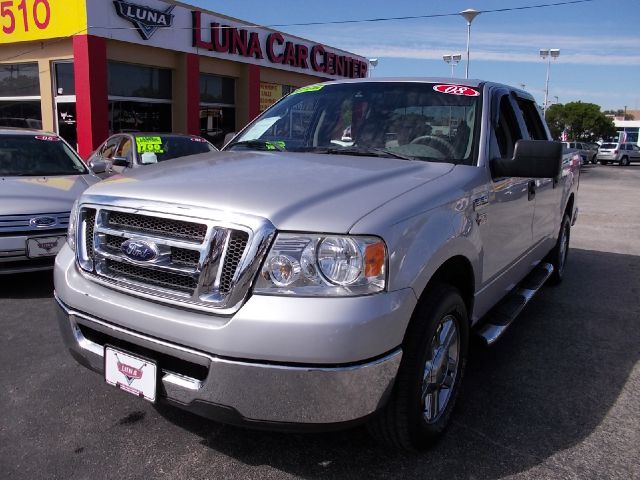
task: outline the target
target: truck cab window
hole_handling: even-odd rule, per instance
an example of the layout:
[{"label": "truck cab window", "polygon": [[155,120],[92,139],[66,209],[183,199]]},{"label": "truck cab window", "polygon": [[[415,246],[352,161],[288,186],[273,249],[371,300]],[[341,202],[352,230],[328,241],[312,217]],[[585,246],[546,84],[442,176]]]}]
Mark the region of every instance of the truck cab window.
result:
[{"label": "truck cab window", "polygon": [[497,152],[492,148],[492,154],[501,158],[511,158],[513,155],[515,144],[518,140],[522,139],[522,135],[519,129],[517,120],[509,99],[508,95],[504,95],[500,102],[499,109],[500,113],[497,125],[494,128],[495,139],[497,143]]}]

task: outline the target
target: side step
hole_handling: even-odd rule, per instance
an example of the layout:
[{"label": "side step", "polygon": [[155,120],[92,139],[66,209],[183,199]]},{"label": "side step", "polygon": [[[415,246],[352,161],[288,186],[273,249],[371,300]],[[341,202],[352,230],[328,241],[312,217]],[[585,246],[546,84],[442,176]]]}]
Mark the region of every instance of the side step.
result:
[{"label": "side step", "polygon": [[553,272],[554,268],[550,263],[540,263],[528,276],[524,278],[520,284],[508,294],[491,310],[490,310],[485,318],[485,322],[479,329],[477,333],[485,341],[486,345],[491,345],[504,333],[527,304],[536,294]]}]

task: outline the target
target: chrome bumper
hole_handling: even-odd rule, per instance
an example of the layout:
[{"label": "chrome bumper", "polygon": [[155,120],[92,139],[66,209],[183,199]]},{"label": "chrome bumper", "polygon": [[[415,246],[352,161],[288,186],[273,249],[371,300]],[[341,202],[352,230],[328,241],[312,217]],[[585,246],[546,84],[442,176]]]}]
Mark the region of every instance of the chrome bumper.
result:
[{"label": "chrome bumper", "polygon": [[[353,421],[367,416],[383,406],[392,388],[402,355],[399,349],[379,359],[355,365],[331,367],[291,366],[224,359],[121,328],[67,307],[56,297],[58,322],[66,345],[76,360],[83,365],[97,372],[103,372],[103,352],[105,343],[113,344],[125,350],[158,358],[160,400],[217,420],[236,422],[265,422],[287,424],[335,424]],[[201,371],[200,379],[189,376],[188,371]],[[172,371],[181,369],[182,364],[186,371]]]}]

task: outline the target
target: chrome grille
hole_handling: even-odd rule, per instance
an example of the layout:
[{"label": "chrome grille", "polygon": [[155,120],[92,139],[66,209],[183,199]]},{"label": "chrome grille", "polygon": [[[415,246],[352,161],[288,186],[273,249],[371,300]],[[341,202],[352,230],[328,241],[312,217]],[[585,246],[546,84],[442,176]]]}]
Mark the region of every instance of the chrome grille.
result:
[{"label": "chrome grille", "polygon": [[109,272],[117,278],[119,275],[127,279],[143,282],[148,284],[177,290],[189,293],[193,293],[196,287],[196,280],[188,276],[171,273],[164,271],[156,270],[107,259],[105,265]]},{"label": "chrome grille", "polygon": [[248,242],[248,235],[246,232],[236,231],[231,234],[231,237],[227,251],[220,281],[220,291],[226,293],[230,290],[235,272]]},{"label": "chrome grille", "polygon": [[207,224],[202,224],[169,219],[115,211],[108,214],[108,226],[146,234],[160,235],[172,238],[185,239],[201,243],[204,239],[207,231]]},{"label": "chrome grille", "polygon": [[[47,233],[48,231],[55,230],[63,231],[67,229],[69,221],[70,212],[55,212],[53,213],[42,213],[11,215],[4,215],[0,216],[0,235],[5,234],[22,234]],[[51,219],[52,223],[50,225],[38,226],[31,221],[39,218],[44,218]]]},{"label": "chrome grille", "polygon": [[93,246],[96,211],[95,209],[86,209],[84,213],[86,223],[86,227],[85,246],[88,257],[93,261],[94,257],[94,244]]},{"label": "chrome grille", "polygon": [[[77,248],[78,263],[91,279],[111,287],[145,297],[154,296],[157,300],[201,310],[215,310],[225,314],[237,310],[248,294],[250,286],[275,231],[271,224],[262,219],[249,218],[246,223],[230,222],[228,214],[220,213],[224,221],[208,217],[209,210],[196,210],[202,216],[192,215],[185,217],[183,212],[192,212],[189,208],[163,205],[152,211],[129,208],[123,205],[107,206],[96,204],[83,204],[80,209],[78,239],[83,248]],[[155,253],[147,260],[137,260],[121,246],[129,239],[125,247],[140,241]]]}]

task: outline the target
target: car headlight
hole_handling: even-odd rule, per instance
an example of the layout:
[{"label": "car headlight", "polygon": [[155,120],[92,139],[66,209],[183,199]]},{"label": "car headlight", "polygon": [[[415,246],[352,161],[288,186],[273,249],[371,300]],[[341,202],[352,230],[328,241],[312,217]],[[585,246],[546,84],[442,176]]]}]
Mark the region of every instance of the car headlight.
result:
[{"label": "car headlight", "polygon": [[77,219],[78,221],[78,207],[79,203],[77,199],[73,205],[70,213],[68,226],[67,237],[67,242],[71,248],[71,249],[75,251],[76,245]]},{"label": "car headlight", "polygon": [[281,233],[277,237],[264,263],[254,289],[254,293],[286,295],[315,296],[352,296],[376,293],[384,290],[386,285],[386,267],[387,259],[386,246],[381,238],[370,236],[357,236]]}]

